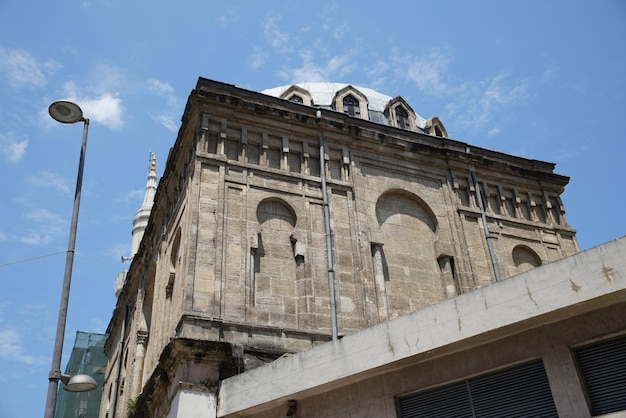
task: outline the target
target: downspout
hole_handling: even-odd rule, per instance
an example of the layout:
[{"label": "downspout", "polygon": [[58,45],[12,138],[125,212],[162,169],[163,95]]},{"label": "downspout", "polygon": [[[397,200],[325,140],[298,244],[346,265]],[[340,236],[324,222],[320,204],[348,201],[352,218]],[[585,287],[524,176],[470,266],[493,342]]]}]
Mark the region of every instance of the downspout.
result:
[{"label": "downspout", "polygon": [[[325,153],[323,133],[320,128],[319,139],[320,171],[321,179],[325,225],[327,252],[327,262],[330,299],[331,317],[332,340],[337,340],[338,336],[337,329],[337,319],[335,293],[335,281],[334,277],[332,243],[332,233],[331,229],[326,176]],[[321,110],[318,109],[316,113],[316,122],[319,123],[321,116]]]},{"label": "downspout", "polygon": [[116,376],[114,385],[113,398],[111,403],[112,405],[110,417],[115,418],[116,414],[117,395],[119,390],[119,385],[121,373],[123,365],[123,359],[124,343],[126,323],[128,315],[128,305],[124,305],[124,315],[122,323],[121,334],[119,345],[119,358]]},{"label": "downspout", "polygon": [[474,169],[472,167],[471,171],[471,175],[475,190],[476,190],[476,197],[481,213],[483,227],[490,256],[495,276],[496,282],[500,281],[500,277],[498,267],[497,260],[493,246],[492,241],[492,237],[489,230],[486,217],[485,210],[481,193],[480,189]]}]

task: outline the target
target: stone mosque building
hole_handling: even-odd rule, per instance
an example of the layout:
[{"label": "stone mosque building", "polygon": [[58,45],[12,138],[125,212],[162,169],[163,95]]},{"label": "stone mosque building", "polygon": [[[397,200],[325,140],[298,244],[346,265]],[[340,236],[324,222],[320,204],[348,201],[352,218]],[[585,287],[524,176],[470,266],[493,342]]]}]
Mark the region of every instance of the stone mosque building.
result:
[{"label": "stone mosque building", "polygon": [[157,187],[155,160],[149,171],[145,200],[134,221],[132,263],[116,282],[117,304],[107,330],[107,364],[99,417],[298,417],[547,416],[587,417],[626,410],[626,387],[618,388],[626,379],[626,238],[580,253],[573,228],[567,224],[561,196],[569,179],[554,172],[554,165],[481,148],[450,138],[439,117],[422,118],[401,96],[393,98],[364,87],[335,83],[302,83],[256,92],[200,77],[186,104],[181,127]]}]

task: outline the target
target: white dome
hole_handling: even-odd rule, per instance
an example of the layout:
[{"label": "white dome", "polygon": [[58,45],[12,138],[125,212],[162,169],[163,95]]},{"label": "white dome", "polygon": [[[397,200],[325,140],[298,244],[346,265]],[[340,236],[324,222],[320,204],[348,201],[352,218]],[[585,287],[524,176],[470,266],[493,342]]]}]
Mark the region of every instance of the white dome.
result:
[{"label": "white dome", "polygon": [[276,97],[281,97],[282,94],[294,85],[308,91],[315,105],[320,106],[332,106],[336,93],[350,85],[367,97],[369,104],[369,110],[383,112],[387,104],[393,98],[368,88],[344,83],[322,82],[303,82],[294,84],[286,85],[273,88],[262,91],[265,94]]},{"label": "white dome", "polygon": [[381,124],[441,137],[447,137],[447,133],[438,117],[426,119],[415,113],[409,104],[400,96],[393,98],[369,88],[352,84],[328,82],[303,82],[263,90],[261,93],[306,105],[330,109],[348,114],[353,117],[364,119]]}]

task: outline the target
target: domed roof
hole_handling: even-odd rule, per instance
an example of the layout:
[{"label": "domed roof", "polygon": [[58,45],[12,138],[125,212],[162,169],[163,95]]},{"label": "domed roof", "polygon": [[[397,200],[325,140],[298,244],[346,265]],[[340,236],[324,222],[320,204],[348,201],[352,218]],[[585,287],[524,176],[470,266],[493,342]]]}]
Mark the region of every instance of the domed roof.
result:
[{"label": "domed roof", "polygon": [[[347,87],[352,86],[364,95],[365,95],[369,103],[369,109],[376,111],[383,112],[386,106],[392,98],[369,88],[344,83],[324,82],[302,82],[302,83],[293,84],[309,92],[313,101],[316,106],[328,107],[332,106],[337,93]],[[265,94],[276,97],[281,97],[292,85],[285,85],[261,91]]]},{"label": "domed roof", "polygon": [[330,109],[348,114],[350,116],[386,125],[436,136],[447,137],[447,133],[438,117],[426,119],[415,113],[408,103],[400,96],[393,98],[369,88],[346,83],[324,82],[303,82],[263,90],[261,93],[271,96],[285,99],[305,105]]}]

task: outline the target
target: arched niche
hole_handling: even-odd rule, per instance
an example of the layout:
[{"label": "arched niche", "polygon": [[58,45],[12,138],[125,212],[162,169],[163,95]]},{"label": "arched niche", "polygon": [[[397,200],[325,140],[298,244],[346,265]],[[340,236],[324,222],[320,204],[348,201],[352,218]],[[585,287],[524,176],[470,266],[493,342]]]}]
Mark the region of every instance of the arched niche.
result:
[{"label": "arched niche", "polygon": [[518,274],[535,268],[541,266],[542,262],[540,258],[534,250],[529,247],[525,245],[518,245],[512,250],[512,255],[513,263]]},{"label": "arched niche", "polygon": [[372,244],[374,270],[377,275],[385,274],[384,280],[378,279],[379,284],[384,282],[385,294],[385,304],[391,318],[409,313],[438,302],[447,297],[435,249],[438,222],[431,208],[417,195],[401,190],[390,190],[380,196],[376,204],[376,218],[380,228],[377,234],[377,242]]},{"label": "arched niche", "polygon": [[376,217],[379,225],[382,226],[388,219],[391,215],[404,215],[421,220],[434,233],[436,233],[438,224],[436,216],[428,204],[416,195],[408,191],[396,189],[392,189],[382,194],[377,201],[376,206]]}]

